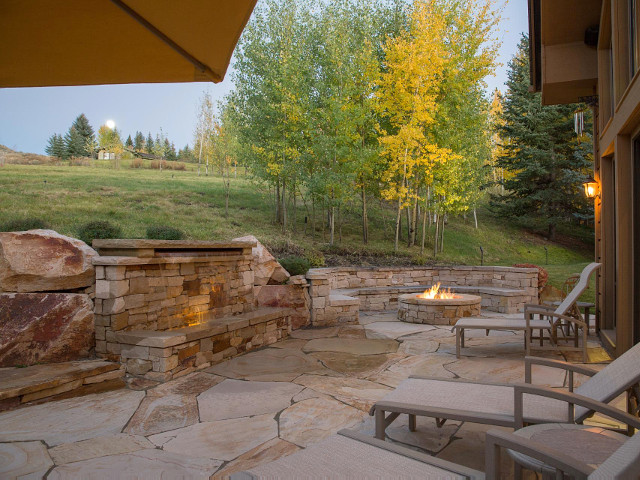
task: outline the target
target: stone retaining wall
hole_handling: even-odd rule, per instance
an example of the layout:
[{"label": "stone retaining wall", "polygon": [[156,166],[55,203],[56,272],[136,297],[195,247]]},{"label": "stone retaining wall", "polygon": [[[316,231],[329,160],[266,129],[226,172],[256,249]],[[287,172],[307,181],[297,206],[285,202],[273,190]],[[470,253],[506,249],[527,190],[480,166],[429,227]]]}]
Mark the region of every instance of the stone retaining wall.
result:
[{"label": "stone retaining wall", "polygon": [[[307,272],[307,278],[310,284],[309,292],[311,299],[311,321],[314,326],[337,324],[336,316],[329,298],[334,290],[365,289],[378,289],[383,292],[385,287],[406,287],[423,285],[430,286],[439,282],[447,286],[467,286],[490,287],[497,289],[516,290],[521,292],[516,300],[504,294],[510,304],[496,306],[505,309],[505,313],[510,313],[514,309],[519,309],[525,303],[537,303],[538,293],[538,269],[492,266],[452,266],[450,267],[337,267],[312,269]],[[396,304],[397,292],[388,292],[388,299],[381,298],[379,303],[387,308]],[[371,304],[373,298],[367,298],[363,306]],[[358,296],[356,291],[353,295]]]},{"label": "stone retaining wall", "polygon": [[225,316],[249,312],[255,309],[253,290],[254,279],[251,264],[251,248],[242,254],[231,257],[170,257],[148,258],[120,257],[98,257],[93,261],[96,268],[95,318],[96,328],[96,353],[120,355],[120,343],[114,340],[116,332],[132,330],[150,330],[161,331],[182,327],[199,322],[203,316]]}]

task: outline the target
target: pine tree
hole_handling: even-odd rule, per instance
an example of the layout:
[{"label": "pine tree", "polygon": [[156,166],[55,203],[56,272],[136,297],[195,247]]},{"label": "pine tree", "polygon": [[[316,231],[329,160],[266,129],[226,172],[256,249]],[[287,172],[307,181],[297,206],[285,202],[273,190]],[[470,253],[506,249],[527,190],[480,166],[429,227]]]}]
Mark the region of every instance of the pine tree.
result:
[{"label": "pine tree", "polygon": [[[504,180],[505,194],[494,196],[493,203],[501,214],[505,216],[544,222],[550,239],[555,239],[557,224],[571,219],[576,212],[582,209],[583,200],[580,187],[588,172],[592,159],[592,144],[589,138],[577,138],[574,129],[574,111],[585,108],[577,104],[542,106],[540,93],[529,93],[529,40],[524,34],[519,44],[517,53],[509,64],[507,91],[504,100],[503,125],[499,129],[500,137],[504,142],[502,155],[496,160],[497,166],[510,173]],[[585,125],[585,131],[590,131],[590,125]],[[585,115],[586,124],[591,120]]]},{"label": "pine tree", "polygon": [[126,140],[125,142],[125,146],[129,148],[132,148],[133,146],[133,141],[131,137],[131,135],[129,135]]},{"label": "pine tree", "polygon": [[146,153],[153,154],[154,152],[154,141],[152,136],[150,132],[149,132],[146,140],[145,149]]},{"label": "pine tree", "polygon": [[145,140],[144,136],[141,132],[137,131],[136,132],[134,139],[134,150],[140,152],[144,151],[145,147]]},{"label": "pine tree", "polygon": [[75,127],[76,126],[71,126],[64,138],[65,150],[63,158],[67,159],[79,157],[86,156],[86,153],[84,137],[81,134]]},{"label": "pine tree", "polygon": [[47,147],[46,145],[45,152],[49,155],[58,158],[63,158],[65,154],[65,149],[64,138],[59,134],[53,134],[48,140]]},{"label": "pine tree", "polygon": [[81,157],[82,156],[89,156],[93,153],[88,150],[88,145],[91,145],[95,139],[94,132],[87,118],[84,114],[80,114],[73,122],[72,127],[82,139],[81,144],[82,144],[82,148],[74,152],[71,156]]}]

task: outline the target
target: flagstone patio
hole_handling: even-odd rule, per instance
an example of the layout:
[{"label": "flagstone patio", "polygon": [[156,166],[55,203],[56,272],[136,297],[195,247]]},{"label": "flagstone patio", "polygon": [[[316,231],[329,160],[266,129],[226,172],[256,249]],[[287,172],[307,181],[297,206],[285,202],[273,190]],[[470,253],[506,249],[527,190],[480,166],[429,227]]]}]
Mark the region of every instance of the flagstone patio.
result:
[{"label": "flagstone patio", "polygon": [[[360,312],[360,325],[294,331],[289,339],[163,384],[130,379],[127,388],[30,406],[0,414],[0,478],[18,478],[118,478],[122,472],[141,478],[197,478],[220,477],[270,461],[313,444],[342,428],[353,428],[373,434],[373,421],[367,414],[370,406],[411,374],[478,380],[513,382],[524,380],[523,333],[470,331],[461,359],[455,357],[455,337],[448,327],[399,323],[394,312]],[[476,469],[484,470],[484,433],[490,427],[451,421],[439,429],[431,419],[419,418],[417,432],[409,433],[405,419],[398,419],[387,431],[389,439]],[[565,375],[544,367],[534,368],[534,383],[562,388],[566,383]],[[588,350],[592,368],[611,360],[594,339]],[[578,357],[552,352],[545,355],[577,362]]]}]

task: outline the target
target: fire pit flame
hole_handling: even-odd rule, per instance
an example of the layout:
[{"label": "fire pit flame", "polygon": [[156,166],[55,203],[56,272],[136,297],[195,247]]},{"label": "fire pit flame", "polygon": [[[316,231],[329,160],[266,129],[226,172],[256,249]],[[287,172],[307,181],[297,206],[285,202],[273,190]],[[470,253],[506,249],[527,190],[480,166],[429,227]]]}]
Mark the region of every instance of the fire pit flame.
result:
[{"label": "fire pit flame", "polygon": [[437,283],[430,288],[426,290],[423,294],[417,295],[418,298],[431,299],[456,299],[460,298],[460,297],[451,292],[449,289],[444,289],[440,292],[440,283]]}]

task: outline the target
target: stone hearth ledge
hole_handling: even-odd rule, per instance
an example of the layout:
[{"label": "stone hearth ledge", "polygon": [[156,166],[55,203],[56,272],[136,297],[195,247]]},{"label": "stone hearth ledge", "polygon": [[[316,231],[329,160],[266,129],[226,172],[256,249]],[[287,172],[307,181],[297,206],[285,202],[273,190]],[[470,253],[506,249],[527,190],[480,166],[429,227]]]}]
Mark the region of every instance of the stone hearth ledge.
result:
[{"label": "stone hearth ledge", "polygon": [[93,246],[101,256],[143,257],[147,258],[171,256],[180,256],[180,251],[189,252],[197,252],[192,256],[201,257],[221,256],[226,255],[225,251],[240,253],[251,256],[251,249],[256,246],[255,242],[242,241],[230,242],[192,241],[176,240],[123,239],[98,239],[93,241]]},{"label": "stone hearth ledge", "polygon": [[240,315],[205,320],[202,324],[163,331],[150,331],[146,330],[115,332],[116,343],[157,348],[167,348],[229,332],[291,315],[290,309],[264,307],[257,310]]},{"label": "stone hearth ledge", "polygon": [[250,253],[245,255],[211,256],[182,257],[178,256],[172,257],[139,257],[117,256],[102,256],[94,257],[92,261],[94,266],[118,266],[141,265],[166,264],[197,263],[207,262],[208,263],[229,263],[244,260],[251,260],[252,257]]}]

